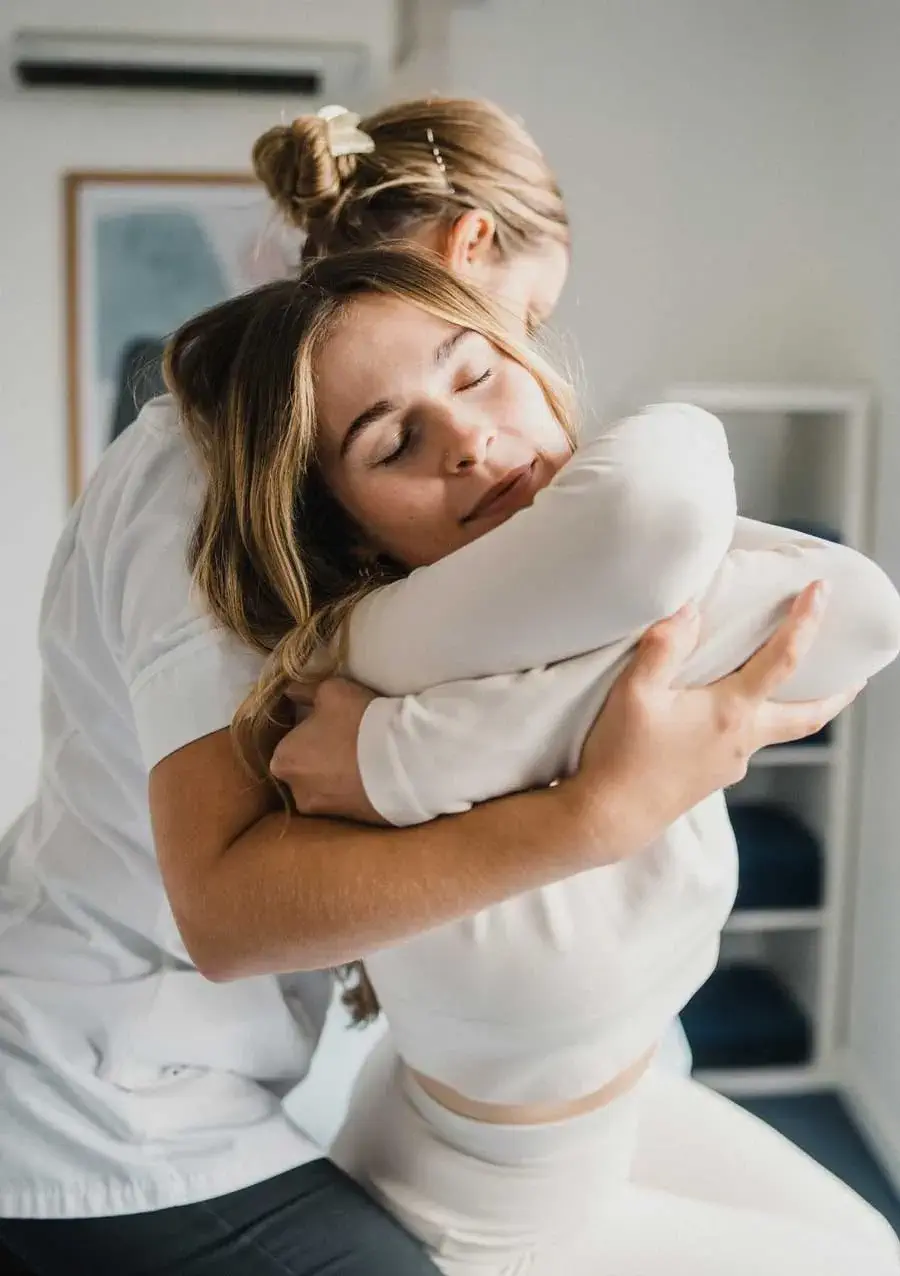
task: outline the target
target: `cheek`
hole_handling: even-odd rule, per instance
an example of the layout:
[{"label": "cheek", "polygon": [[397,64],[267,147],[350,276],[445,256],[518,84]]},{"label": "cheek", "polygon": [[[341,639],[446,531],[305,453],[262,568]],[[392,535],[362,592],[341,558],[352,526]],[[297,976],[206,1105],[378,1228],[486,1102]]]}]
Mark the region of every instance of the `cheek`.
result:
[{"label": "cheek", "polygon": [[570,454],[571,448],[567,437],[552,411],[539,385],[525,370],[517,368],[513,380],[513,393],[511,397],[510,410],[507,417],[514,431],[518,432],[540,451],[565,459]]},{"label": "cheek", "polygon": [[431,484],[389,468],[375,470],[346,478],[332,489],[339,501],[357,523],[371,547],[394,558],[408,567],[423,565],[446,553],[449,541],[458,529],[458,525],[449,526],[450,519],[443,506],[440,493]]},{"label": "cheek", "polygon": [[377,472],[363,476],[353,475],[334,485],[332,489],[339,502],[355,521],[368,542],[380,546],[393,523],[397,507],[392,483],[380,481]]}]

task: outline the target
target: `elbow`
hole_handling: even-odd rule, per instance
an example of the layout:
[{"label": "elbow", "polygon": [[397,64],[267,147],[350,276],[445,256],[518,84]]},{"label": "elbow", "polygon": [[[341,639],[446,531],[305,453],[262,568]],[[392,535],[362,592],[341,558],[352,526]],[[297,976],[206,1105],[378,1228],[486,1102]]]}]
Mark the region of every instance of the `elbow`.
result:
[{"label": "elbow", "polygon": [[174,912],[176,925],[188,957],[199,974],[212,983],[228,983],[261,972],[249,969],[247,962],[236,949],[233,936],[223,935],[208,917],[188,915],[183,911]]},{"label": "elbow", "polygon": [[197,956],[191,955],[198,973],[207,981],[214,984],[221,984],[233,982],[250,976],[251,972],[241,968],[239,964],[233,961],[216,954],[208,954],[201,951]]},{"label": "elbow", "polygon": [[280,942],[268,933],[262,936],[260,924],[254,922],[253,913],[249,908],[233,916],[213,916],[209,911],[192,910],[189,916],[184,912],[174,914],[176,923],[186,955],[198,973],[212,984],[224,984],[257,977],[324,969],[352,959],[332,953],[327,935],[301,947],[292,943]]},{"label": "elbow", "polygon": [[870,677],[894,661],[900,654],[900,594],[885,572],[872,560],[862,559],[863,567],[855,573],[851,621],[860,655],[870,667],[863,676]]},{"label": "elbow", "polygon": [[828,546],[827,555],[808,567],[805,580],[795,582],[796,588],[782,600],[788,602],[801,585],[818,578],[830,584],[830,593],[814,643],[793,674],[778,692],[778,699],[790,701],[811,700],[843,694],[863,685],[900,655],[900,595],[882,569],[859,553],[846,547]]},{"label": "elbow", "polygon": [[884,571],[875,563],[853,550],[843,549],[832,570],[821,573],[832,587],[816,647],[818,653],[810,662],[810,681],[801,675],[802,689],[815,695],[842,691],[864,683],[900,656],[900,594]]}]

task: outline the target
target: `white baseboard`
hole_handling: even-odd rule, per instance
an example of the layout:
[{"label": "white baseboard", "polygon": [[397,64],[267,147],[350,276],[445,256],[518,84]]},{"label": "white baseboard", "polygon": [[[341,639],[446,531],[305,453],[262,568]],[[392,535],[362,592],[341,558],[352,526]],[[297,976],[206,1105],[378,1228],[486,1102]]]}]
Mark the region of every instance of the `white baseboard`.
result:
[{"label": "white baseboard", "polygon": [[848,1055],[842,1060],[843,1094],[851,1113],[868,1140],[895,1190],[900,1196],[900,1111],[895,1110],[879,1093],[856,1059]]}]

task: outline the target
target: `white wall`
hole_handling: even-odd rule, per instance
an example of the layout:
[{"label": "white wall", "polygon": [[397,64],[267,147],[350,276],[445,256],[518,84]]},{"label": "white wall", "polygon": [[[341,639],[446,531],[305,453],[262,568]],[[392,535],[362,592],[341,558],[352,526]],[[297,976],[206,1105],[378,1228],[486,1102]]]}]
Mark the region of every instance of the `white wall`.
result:
[{"label": "white wall", "polygon": [[[0,92],[0,555],[0,707],[0,832],[30,799],[39,748],[39,672],[35,647],[35,630],[44,573],[66,510],[66,482],[61,175],[66,169],[109,168],[248,171],[251,142],[297,103],[270,98],[236,102],[230,99],[153,99],[152,104],[120,95],[23,96]],[[218,0],[154,0],[153,6],[128,5],[127,25],[155,31],[302,35],[311,38],[343,28],[348,38],[369,38],[381,59],[389,57],[389,30],[365,0]],[[113,0],[4,0],[0,8],[0,51],[10,31],[42,19],[56,18],[60,26],[122,27],[124,5]],[[425,48],[381,92],[425,92],[444,77],[442,4],[424,0],[421,18]]]},{"label": "white wall", "polygon": [[[900,582],[900,301],[900,8],[894,0],[686,0],[494,0],[456,19],[452,55],[455,89],[493,96],[524,116],[554,160],[575,217],[574,277],[563,306],[563,320],[581,347],[594,407],[607,413],[675,379],[870,380],[882,403],[880,459],[874,493],[874,553]],[[900,720],[900,668],[881,675],[867,706],[855,955],[852,974],[848,1075],[877,1142],[900,1186],[900,806],[895,757]]]},{"label": "white wall", "polygon": [[857,363],[843,323],[845,282],[831,250],[834,198],[842,177],[833,153],[845,131],[832,89],[834,48],[819,33],[819,0],[736,0],[556,0],[494,0],[457,18],[452,53],[455,89],[491,95],[523,114],[554,161],[574,216],[575,270],[562,316],[578,335],[598,407],[610,407],[661,381],[699,377],[841,377],[854,374]]}]

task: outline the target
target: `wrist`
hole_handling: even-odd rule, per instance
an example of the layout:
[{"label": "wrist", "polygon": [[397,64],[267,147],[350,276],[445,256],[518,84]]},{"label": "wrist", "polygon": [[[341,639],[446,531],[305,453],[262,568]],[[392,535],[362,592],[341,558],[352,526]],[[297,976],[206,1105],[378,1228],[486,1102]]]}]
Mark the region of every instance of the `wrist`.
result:
[{"label": "wrist", "polygon": [[558,807],[558,818],[562,821],[564,842],[579,860],[579,869],[599,867],[620,861],[645,845],[649,840],[638,825],[640,806],[627,791],[622,779],[612,772],[586,775],[581,771],[561,781],[548,794]]}]

